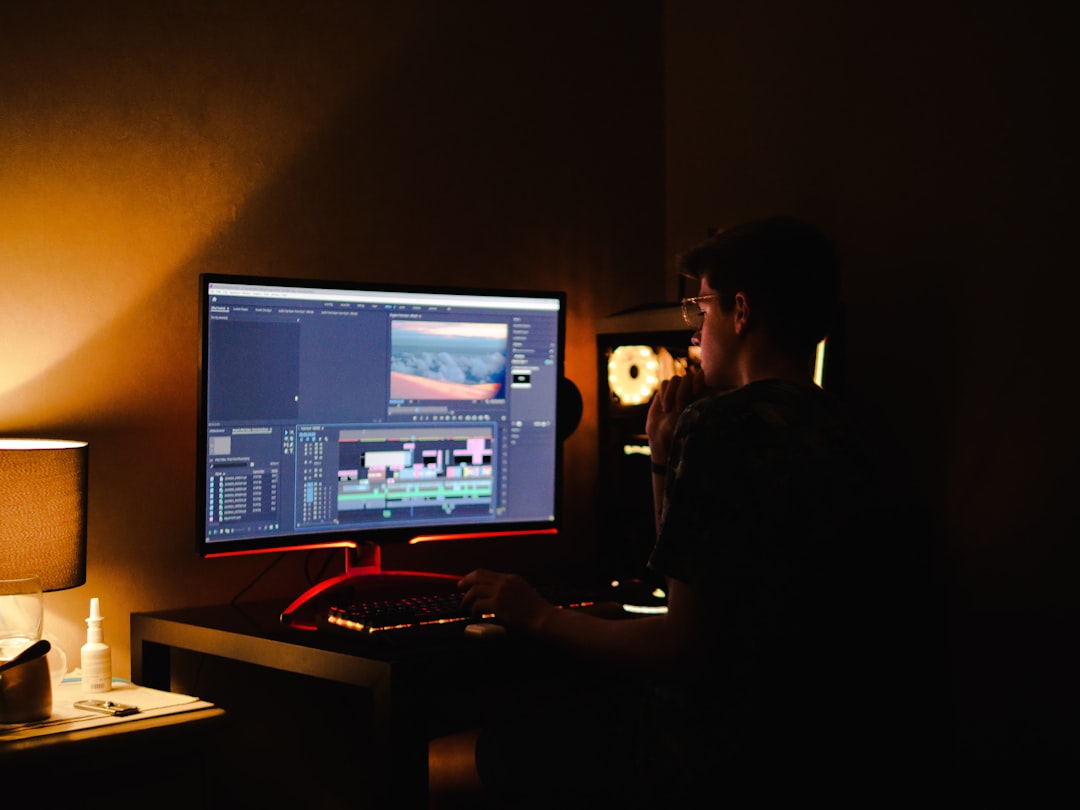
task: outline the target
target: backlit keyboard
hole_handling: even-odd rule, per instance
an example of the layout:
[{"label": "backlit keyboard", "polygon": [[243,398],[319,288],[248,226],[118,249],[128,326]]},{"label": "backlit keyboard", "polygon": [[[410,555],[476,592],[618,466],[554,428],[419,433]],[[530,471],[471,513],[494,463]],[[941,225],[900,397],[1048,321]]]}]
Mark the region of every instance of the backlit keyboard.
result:
[{"label": "backlit keyboard", "polygon": [[483,620],[461,608],[461,592],[450,592],[400,597],[392,599],[371,599],[348,604],[331,606],[327,611],[326,622],[331,625],[362,633],[373,634],[431,626],[454,624]]},{"label": "backlit keyboard", "polygon": [[[455,590],[382,599],[376,598],[351,601],[330,606],[319,623],[329,629],[351,631],[371,637],[388,637],[457,626],[463,629],[465,624],[493,619],[492,615],[474,615],[461,607],[462,594]],[[579,608],[591,606],[595,602],[585,592],[561,589],[540,589],[542,595],[554,604],[564,608]]]}]

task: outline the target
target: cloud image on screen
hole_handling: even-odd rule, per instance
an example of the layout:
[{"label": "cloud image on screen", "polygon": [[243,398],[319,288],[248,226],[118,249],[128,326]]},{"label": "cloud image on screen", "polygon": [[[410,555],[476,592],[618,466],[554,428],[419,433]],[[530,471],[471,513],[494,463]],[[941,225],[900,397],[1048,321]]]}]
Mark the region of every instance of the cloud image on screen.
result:
[{"label": "cloud image on screen", "polygon": [[390,393],[392,399],[482,400],[504,398],[506,386],[508,329],[507,324],[394,320],[391,326],[391,347],[392,351]]}]

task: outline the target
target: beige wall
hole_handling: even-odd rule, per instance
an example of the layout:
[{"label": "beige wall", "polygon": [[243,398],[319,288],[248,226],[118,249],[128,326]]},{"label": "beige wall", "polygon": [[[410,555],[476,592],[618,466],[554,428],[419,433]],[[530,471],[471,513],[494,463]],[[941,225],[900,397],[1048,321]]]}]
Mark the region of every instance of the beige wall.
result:
[{"label": "beige wall", "polygon": [[[661,30],[658,5],[625,9],[621,3],[377,2],[48,2],[0,5],[0,278],[0,434],[83,438],[91,442],[88,582],[78,589],[46,595],[47,629],[77,666],[90,596],[100,597],[117,676],[129,675],[128,617],[131,612],[229,601],[274,558],[202,561],[195,552],[196,275],[203,271],[566,289],[569,296],[568,374],[584,392],[585,420],[568,442],[567,507],[573,542],[589,542],[596,439],[594,319],[661,296],[663,284]],[[539,548],[527,545],[513,553],[482,543],[407,561],[459,569],[479,564],[537,566]],[[244,598],[292,597],[306,584],[303,555],[291,555]],[[571,541],[557,547],[553,563],[576,554]]]}]

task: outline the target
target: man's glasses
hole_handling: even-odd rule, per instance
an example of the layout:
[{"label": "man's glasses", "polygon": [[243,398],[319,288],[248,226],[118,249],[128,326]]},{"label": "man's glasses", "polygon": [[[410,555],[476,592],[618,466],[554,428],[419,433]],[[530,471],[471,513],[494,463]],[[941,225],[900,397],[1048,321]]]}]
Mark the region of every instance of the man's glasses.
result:
[{"label": "man's glasses", "polygon": [[699,302],[717,298],[718,294],[711,294],[701,296],[689,297],[681,299],[681,307],[683,318],[687,325],[696,331],[702,327],[704,316],[705,313],[699,308]]}]

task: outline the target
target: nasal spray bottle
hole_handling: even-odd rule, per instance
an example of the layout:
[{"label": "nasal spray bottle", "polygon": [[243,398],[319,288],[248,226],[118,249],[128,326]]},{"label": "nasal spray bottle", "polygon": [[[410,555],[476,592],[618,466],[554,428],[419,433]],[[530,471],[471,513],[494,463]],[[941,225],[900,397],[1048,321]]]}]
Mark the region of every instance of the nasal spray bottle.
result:
[{"label": "nasal spray bottle", "polygon": [[83,692],[104,692],[112,689],[111,648],[103,640],[102,616],[100,610],[99,599],[95,597],[90,600],[90,614],[87,620],[87,640],[81,649],[81,669]]}]

